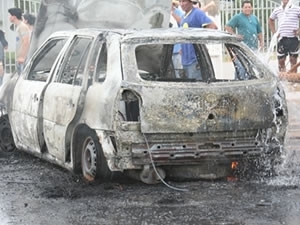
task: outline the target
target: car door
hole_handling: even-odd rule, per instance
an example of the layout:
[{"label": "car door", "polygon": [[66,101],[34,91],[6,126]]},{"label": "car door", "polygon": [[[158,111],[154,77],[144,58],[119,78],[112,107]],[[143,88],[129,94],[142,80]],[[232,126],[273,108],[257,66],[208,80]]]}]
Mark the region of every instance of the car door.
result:
[{"label": "car door", "polygon": [[55,65],[55,63],[60,56],[60,52],[63,50],[68,37],[58,37],[48,40],[37,52],[28,63],[28,65],[17,82],[14,90],[12,106],[12,110],[9,116],[15,140],[16,146],[32,152],[40,153],[44,143],[43,139],[41,113],[42,113],[41,108],[43,100],[43,92],[51,78]]},{"label": "car door", "polygon": [[58,160],[65,161],[68,154],[66,151],[66,139],[69,140],[71,136],[72,131],[68,131],[68,127],[76,115],[77,111],[81,107],[77,106],[80,98],[83,93],[84,85],[86,85],[86,80],[89,73],[86,65],[93,40],[93,37],[78,36],[74,38],[70,47],[66,53],[62,62],[60,70],[55,76],[55,80],[47,88],[45,92],[44,100],[43,115],[44,123],[43,131],[48,152]]}]

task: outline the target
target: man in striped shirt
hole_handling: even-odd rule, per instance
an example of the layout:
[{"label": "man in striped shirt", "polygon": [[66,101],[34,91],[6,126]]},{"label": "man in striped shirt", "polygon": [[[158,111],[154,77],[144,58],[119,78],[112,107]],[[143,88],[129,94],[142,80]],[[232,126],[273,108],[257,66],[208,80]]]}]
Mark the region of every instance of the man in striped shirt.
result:
[{"label": "man in striped shirt", "polygon": [[[282,0],[282,5],[274,9],[270,16],[269,21],[269,26],[272,33],[278,37],[277,50],[277,54],[279,70],[281,72],[286,72],[286,67],[285,63],[287,55],[289,55],[290,65],[292,68],[297,62],[299,47],[299,42],[298,35],[300,12],[300,7],[293,5],[292,1],[286,0]],[[278,19],[278,28],[276,32],[275,25],[275,20]],[[297,72],[297,68],[295,68],[292,72]]]}]

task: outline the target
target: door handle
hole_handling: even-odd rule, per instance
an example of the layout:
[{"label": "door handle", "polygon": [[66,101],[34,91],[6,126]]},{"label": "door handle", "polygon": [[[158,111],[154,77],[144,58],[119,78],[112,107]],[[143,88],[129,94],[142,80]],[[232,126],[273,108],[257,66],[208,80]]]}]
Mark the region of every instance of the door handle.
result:
[{"label": "door handle", "polygon": [[38,101],[39,99],[37,93],[35,93],[33,97],[33,101]]}]

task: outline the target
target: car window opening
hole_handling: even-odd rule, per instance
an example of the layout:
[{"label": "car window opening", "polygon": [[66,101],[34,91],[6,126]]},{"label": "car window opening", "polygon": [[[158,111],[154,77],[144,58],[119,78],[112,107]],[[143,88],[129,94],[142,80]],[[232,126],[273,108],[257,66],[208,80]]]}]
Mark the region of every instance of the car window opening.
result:
[{"label": "car window opening", "polygon": [[99,82],[103,82],[106,76],[107,72],[107,48],[106,43],[103,43],[103,44],[100,51],[98,58],[97,66],[96,67],[96,71],[97,81]]},{"label": "car window opening", "polygon": [[197,61],[197,69],[201,75],[201,79],[188,78],[183,67],[179,68],[174,64],[173,51],[175,45],[180,45],[180,43],[174,44],[154,44],[140,45],[136,47],[135,52],[139,76],[144,80],[148,81],[167,82],[206,82],[204,83],[217,82],[240,81],[260,78],[261,74],[257,71],[261,71],[255,66],[256,63],[251,61],[243,52],[240,47],[233,44],[217,43],[209,43],[205,44],[201,43],[193,43],[193,45]]},{"label": "car window opening", "polygon": [[63,63],[64,65],[63,70],[61,73],[60,77],[58,78],[58,82],[66,84],[82,85],[83,75],[87,59],[87,55],[89,51],[92,40],[87,38],[77,38],[73,45],[71,50],[70,50],[68,55]]},{"label": "car window opening", "polygon": [[64,38],[62,39],[58,39],[50,40],[46,45],[43,51],[38,54],[32,64],[30,68],[30,71],[28,75],[28,80],[43,81],[44,83],[47,79],[49,75],[54,62],[59,54],[59,53],[65,44],[66,43],[66,39]]},{"label": "car window opening", "polygon": [[106,76],[107,60],[107,53],[106,44],[101,38],[97,40],[95,44],[92,48],[91,58],[87,73],[88,75],[88,86],[91,86],[95,80],[99,82],[105,81],[104,80]]}]

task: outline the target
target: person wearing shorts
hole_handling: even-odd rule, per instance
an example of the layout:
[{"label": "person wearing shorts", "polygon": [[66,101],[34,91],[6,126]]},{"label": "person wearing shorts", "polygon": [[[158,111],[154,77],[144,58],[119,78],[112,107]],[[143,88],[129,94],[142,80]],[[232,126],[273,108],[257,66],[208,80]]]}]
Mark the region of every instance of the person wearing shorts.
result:
[{"label": "person wearing shorts", "polygon": [[[281,6],[274,9],[270,16],[269,20],[269,24],[271,32],[278,37],[277,49],[278,67],[280,72],[286,72],[286,65],[285,63],[287,55],[288,57],[289,55],[290,67],[294,69],[290,70],[290,72],[296,73],[298,69],[293,67],[297,62],[299,46],[299,41],[298,37],[299,33],[299,28],[300,8],[299,6],[293,5],[291,0],[282,0]],[[275,30],[275,20],[278,19],[278,31]]]},{"label": "person wearing shorts", "polygon": [[[291,67],[297,63],[298,52],[299,48],[299,41],[298,37],[282,37],[279,41],[277,45],[277,55],[279,63],[281,70],[279,70],[285,72],[285,64],[286,58],[289,54],[290,59]],[[291,71],[294,72],[296,72],[296,68],[295,71]]]}]

